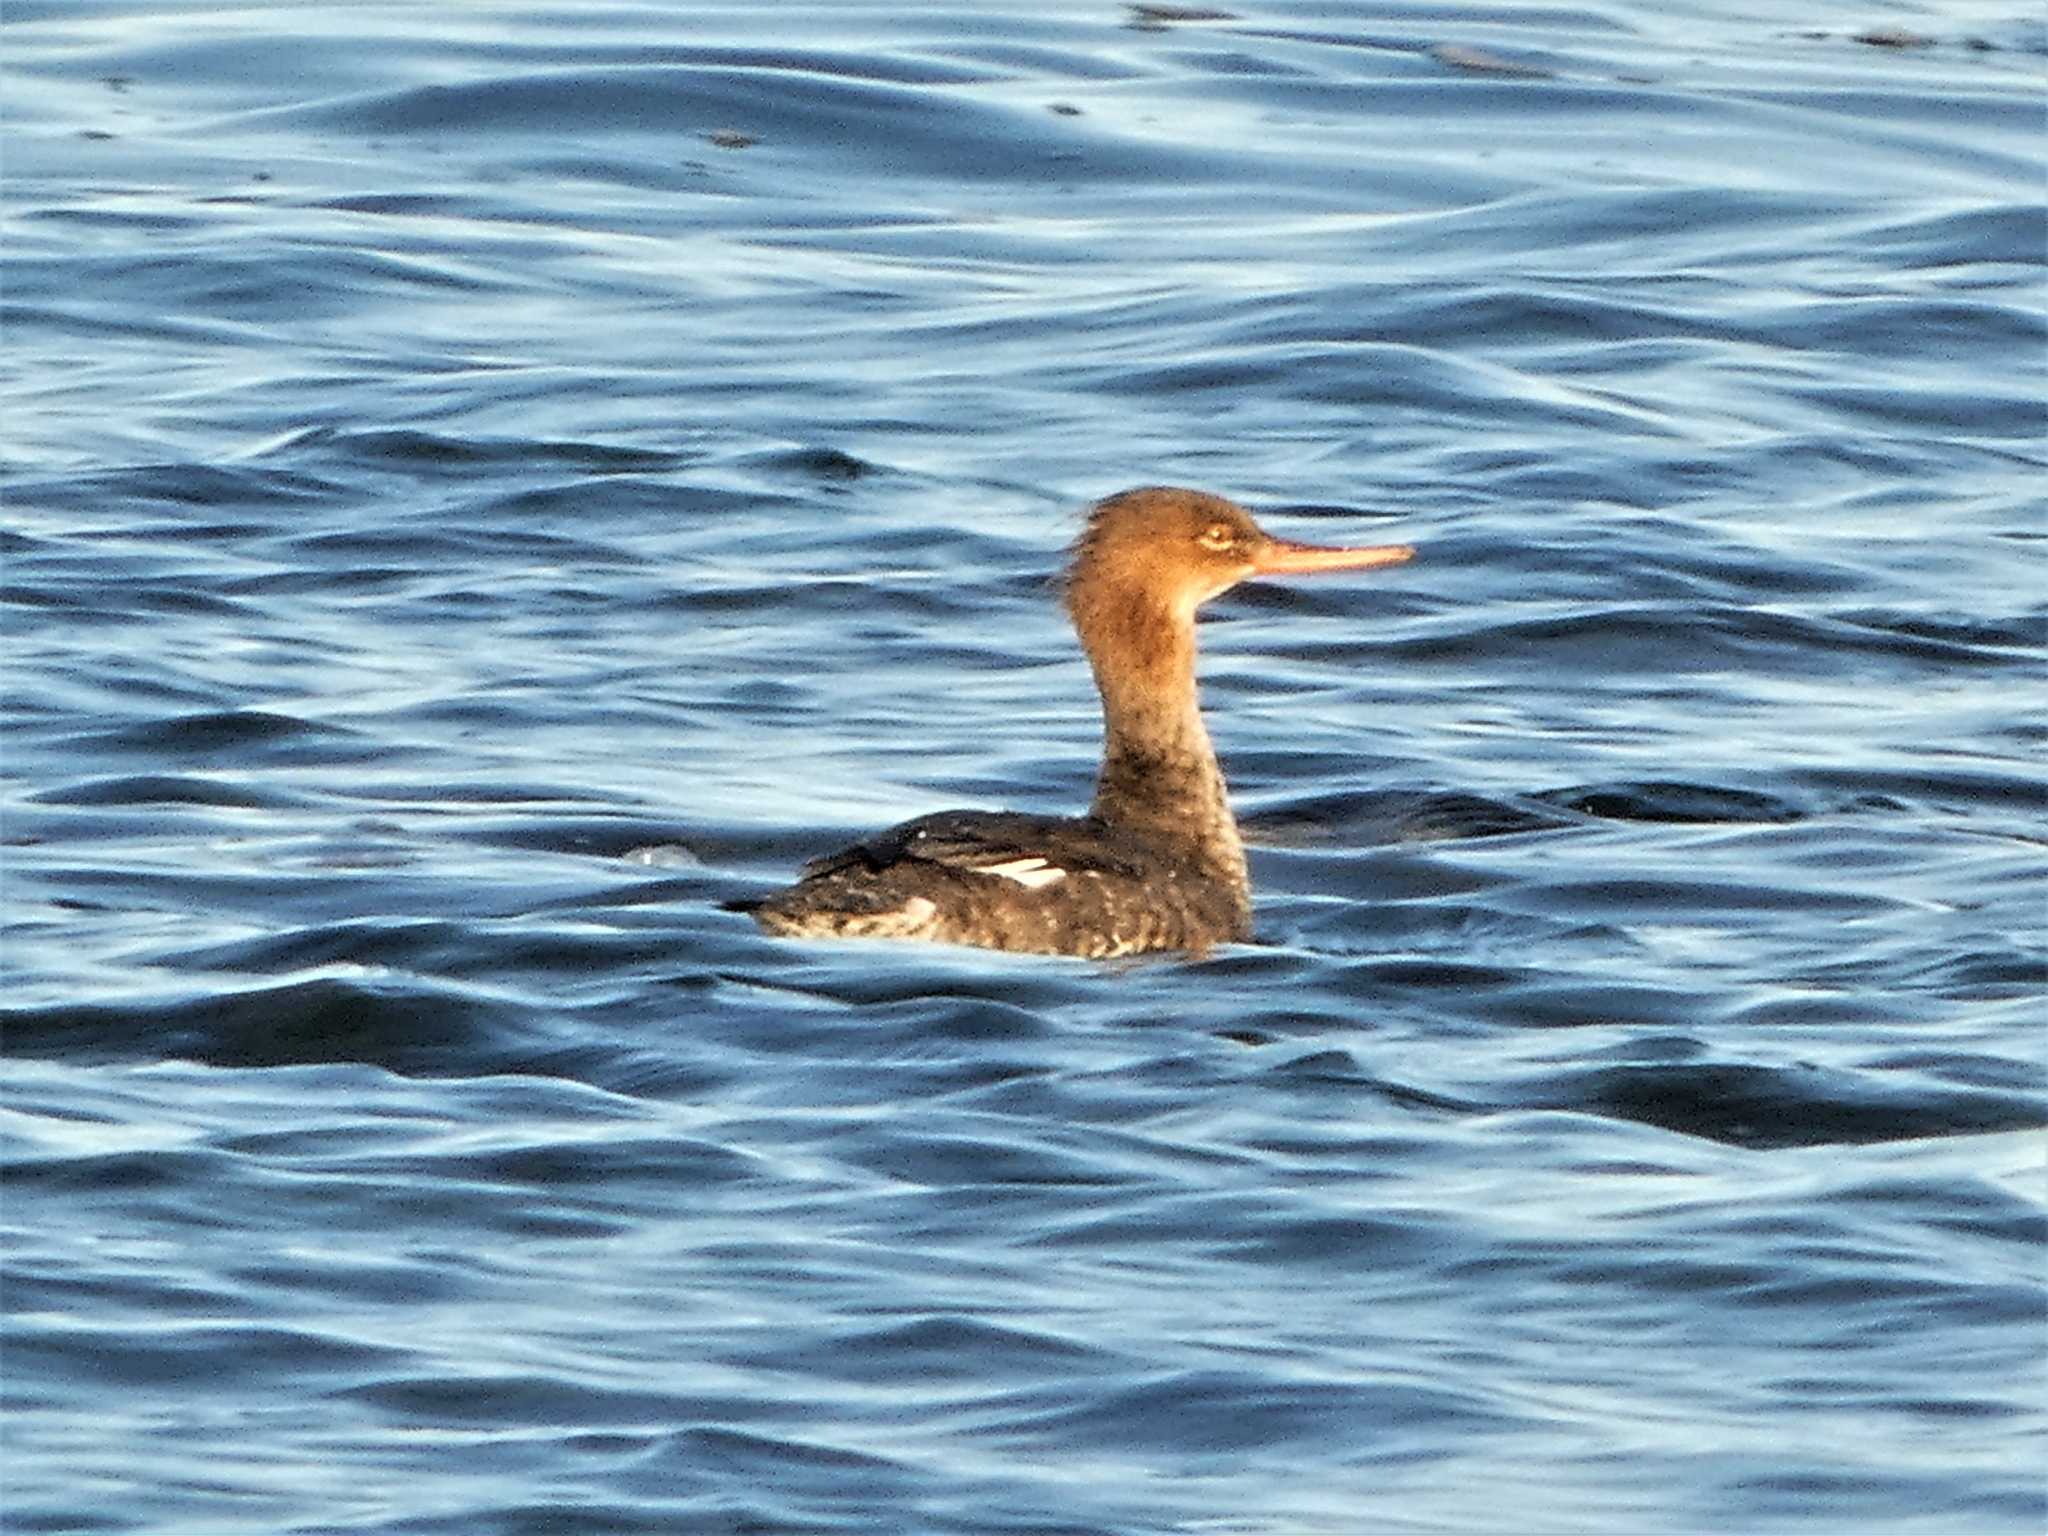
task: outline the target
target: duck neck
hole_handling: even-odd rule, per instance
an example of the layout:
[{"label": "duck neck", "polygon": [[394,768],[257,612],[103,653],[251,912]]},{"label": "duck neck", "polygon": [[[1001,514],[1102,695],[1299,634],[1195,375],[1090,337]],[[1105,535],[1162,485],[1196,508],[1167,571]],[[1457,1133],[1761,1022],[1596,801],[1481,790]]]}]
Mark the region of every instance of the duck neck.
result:
[{"label": "duck neck", "polygon": [[1249,891],[1245,856],[1214,750],[1200,712],[1195,672],[1196,642],[1193,614],[1168,612],[1140,596],[1099,609],[1093,623],[1077,618],[1101,697],[1105,728],[1104,756],[1090,813],[1107,823],[1185,847],[1194,858],[1243,892]]}]

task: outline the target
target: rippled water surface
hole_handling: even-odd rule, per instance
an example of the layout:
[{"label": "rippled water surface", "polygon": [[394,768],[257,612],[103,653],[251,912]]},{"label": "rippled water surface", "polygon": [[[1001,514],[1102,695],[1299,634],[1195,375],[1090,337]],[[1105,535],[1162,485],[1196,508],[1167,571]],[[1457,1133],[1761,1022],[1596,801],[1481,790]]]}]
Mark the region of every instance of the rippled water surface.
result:
[{"label": "rippled water surface", "polygon": [[[852,5],[178,4],[8,0],[2,433],[5,451],[5,1513],[8,1532],[1604,1533],[2040,1532],[2044,1497],[2043,834],[2044,28],[2021,3],[1601,4]],[[1065,812],[1086,801],[1096,747],[1095,698],[1047,583],[1089,499],[1147,481],[1227,492],[1293,537],[1420,545],[1405,568],[1231,596],[1205,622],[1205,700],[1254,847],[1259,943],[1130,965],[769,939],[727,910],[849,834],[954,804]]]}]

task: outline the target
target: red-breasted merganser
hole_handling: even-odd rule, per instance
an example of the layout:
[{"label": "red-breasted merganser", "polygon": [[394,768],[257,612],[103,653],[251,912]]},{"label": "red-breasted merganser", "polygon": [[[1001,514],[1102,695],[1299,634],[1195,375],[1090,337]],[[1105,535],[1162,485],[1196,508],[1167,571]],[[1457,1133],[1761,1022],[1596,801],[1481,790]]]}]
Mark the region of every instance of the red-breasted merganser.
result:
[{"label": "red-breasted merganser", "polygon": [[1407,561],[1415,551],[1407,545],[1329,548],[1276,540],[1230,500],[1188,489],[1153,487],[1126,491],[1094,505],[1066,572],[1065,602],[1092,668],[1102,703],[1106,742],[1093,802],[1083,818],[969,811],[942,812],[909,821],[805,866],[796,884],[765,900],[735,903],[771,933],[793,936],[929,940],[1027,952],[1104,958],[1154,950],[1193,950],[1250,937],[1250,891],[1245,854],[1197,697],[1195,619],[1198,606],[1252,576],[1377,567]]}]

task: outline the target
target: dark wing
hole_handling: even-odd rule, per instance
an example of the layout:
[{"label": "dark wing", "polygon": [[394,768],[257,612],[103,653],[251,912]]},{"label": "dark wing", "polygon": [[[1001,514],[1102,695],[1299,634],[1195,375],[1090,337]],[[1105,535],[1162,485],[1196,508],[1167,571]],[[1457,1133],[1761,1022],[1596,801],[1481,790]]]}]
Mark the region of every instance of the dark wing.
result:
[{"label": "dark wing", "polygon": [[856,870],[880,872],[914,860],[1009,878],[1027,886],[1049,883],[1063,875],[1087,871],[1141,877],[1144,868],[1133,860],[1118,855],[1102,823],[1091,818],[1060,818],[1017,813],[959,811],[937,813],[898,825],[860,843],[807,863],[798,878],[808,880]]}]

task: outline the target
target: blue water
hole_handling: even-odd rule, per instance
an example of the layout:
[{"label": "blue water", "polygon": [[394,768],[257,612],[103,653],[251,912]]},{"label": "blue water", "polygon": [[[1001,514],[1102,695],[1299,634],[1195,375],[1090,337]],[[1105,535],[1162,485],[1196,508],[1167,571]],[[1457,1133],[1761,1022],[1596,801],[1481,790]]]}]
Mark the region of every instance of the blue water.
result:
[{"label": "blue water", "polygon": [[[5,853],[3,1523],[14,1533],[1602,1533],[2039,1533],[2048,1522],[2048,1238],[2043,711],[2048,39],[2019,0],[1748,5],[1227,2],[1203,18],[1105,3],[767,6],[7,3],[4,24]],[[1234,594],[1205,622],[1205,700],[1253,845],[1259,943],[1123,965],[769,939],[724,910],[845,837],[949,805],[1073,811],[1093,774],[1096,705],[1047,583],[1089,499],[1162,480],[1234,495],[1288,536],[1421,546],[1402,569]]]}]

